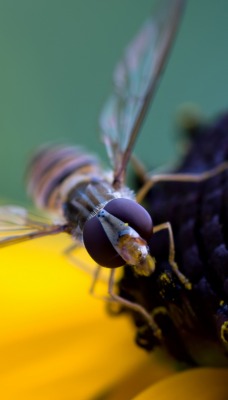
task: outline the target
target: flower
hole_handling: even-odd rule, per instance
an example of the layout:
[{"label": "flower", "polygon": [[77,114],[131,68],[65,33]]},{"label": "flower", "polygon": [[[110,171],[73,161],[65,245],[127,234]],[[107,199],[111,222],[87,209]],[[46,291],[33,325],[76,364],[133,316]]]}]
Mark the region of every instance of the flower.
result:
[{"label": "flower", "polygon": [[[220,180],[214,179],[210,183],[210,191],[204,184],[199,193],[193,188],[179,186],[172,184],[153,189],[147,200],[157,223],[169,216],[173,227],[177,258],[180,269],[192,283],[192,290],[185,289],[167,262],[167,252],[159,253],[159,245],[166,249],[167,237],[161,236],[156,243],[150,243],[151,249],[158,252],[156,270],[151,278],[136,278],[127,266],[119,283],[119,293],[134,299],[148,308],[161,307],[165,312],[158,312],[156,317],[164,335],[163,346],[155,340],[152,333],[139,316],[131,313],[127,310],[116,318],[110,317],[101,301],[97,301],[88,294],[91,276],[70,263],[63,254],[63,250],[71,243],[71,239],[63,234],[55,237],[49,237],[1,249],[0,288],[1,311],[0,348],[1,359],[0,394],[2,399],[45,400],[98,399],[109,400],[186,399],[199,398],[203,400],[228,399],[228,369],[220,367],[227,365],[226,350],[227,331],[226,318],[226,263],[219,243],[211,239],[217,237],[225,242],[226,230],[221,222],[227,217],[227,205],[218,201],[225,192]],[[203,171],[208,167],[208,161],[213,166],[227,158],[227,117],[225,116],[209,129],[208,142],[201,134],[202,126],[195,127],[194,141],[177,172],[187,171],[194,165],[194,170]],[[213,217],[219,211],[223,235],[212,236],[216,225]],[[197,228],[206,223],[207,229],[192,231],[192,220],[197,221]],[[91,262],[83,249],[78,255],[87,265]],[[133,340],[136,325],[137,343],[146,348],[147,352],[136,346]],[[187,201],[188,207],[181,207],[183,200]],[[204,367],[219,364],[220,368]],[[161,349],[168,349],[172,356]],[[197,363],[203,366],[194,369]],[[223,179],[224,171],[222,181],[225,186],[227,180]],[[205,208],[207,204],[215,206]],[[101,291],[105,288],[101,282]],[[207,193],[212,201],[208,201]]]},{"label": "flower", "polygon": [[[119,285],[119,290],[121,295],[142,305],[155,314],[156,321],[163,331],[163,338],[160,344],[152,332],[137,315],[133,314],[137,329],[137,340],[138,344],[150,350],[159,345],[166,348],[178,359],[194,365],[213,366],[228,366],[228,294],[227,290],[228,274],[227,226],[228,206],[227,198],[228,190],[227,181],[228,159],[228,114],[224,114],[211,123],[201,123],[195,118],[195,124],[189,124],[189,116],[186,132],[191,139],[190,147],[182,160],[172,173],[182,175],[183,181],[160,181],[152,189],[147,197],[148,206],[155,226],[168,222],[171,224],[175,245],[175,259],[178,269],[188,281],[189,289],[175,269],[168,261],[170,245],[168,230],[163,229],[153,236],[149,244],[152,254],[156,259],[155,273],[147,279],[135,276],[130,269],[126,268],[125,273]],[[208,178],[197,182],[188,180],[184,174],[202,176]]]},{"label": "flower", "polygon": [[129,377],[140,374],[141,369],[147,373],[138,381],[136,380],[130,392],[134,394],[143,388],[143,383],[148,383],[149,375],[154,376],[154,380],[161,378],[172,373],[175,369],[168,366],[158,367],[154,374],[153,362],[150,366],[151,357],[136,347],[132,339],[131,323],[126,317],[110,318],[105,311],[104,303],[91,297],[88,292],[91,280],[91,276],[71,265],[62,252],[70,243],[69,238],[63,235],[50,237],[2,249],[1,254],[0,285],[1,307],[0,352],[1,356],[0,397],[6,399],[91,399],[111,391]]},{"label": "flower", "polygon": [[[138,399],[153,398],[155,392],[162,400],[172,391],[177,393],[176,399],[188,399],[188,387],[194,383],[194,389],[201,399],[219,399],[218,395],[228,396],[226,384],[228,373],[226,369],[217,370],[205,369],[176,373],[181,366],[156,353],[150,354],[138,348],[133,341],[132,325],[126,315],[112,319],[105,311],[103,302],[97,301],[87,293],[91,277],[84,272],[71,265],[61,252],[69,243],[69,239],[62,234],[58,237],[50,237],[6,248],[1,250],[1,291],[1,313],[0,350],[1,356],[0,395],[2,399],[21,399],[25,400],[42,399],[76,399],[85,400],[99,398],[110,400],[132,399],[141,392]],[[181,394],[181,390],[186,393],[186,398]],[[142,392],[150,386],[149,392]],[[83,258],[88,261],[83,252]],[[213,393],[213,397],[209,397]]]}]

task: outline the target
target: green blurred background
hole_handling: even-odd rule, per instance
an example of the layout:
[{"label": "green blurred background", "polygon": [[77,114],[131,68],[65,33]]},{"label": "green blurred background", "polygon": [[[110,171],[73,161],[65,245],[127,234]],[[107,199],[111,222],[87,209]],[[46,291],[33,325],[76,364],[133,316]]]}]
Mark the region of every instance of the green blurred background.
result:
[{"label": "green blurred background", "polygon": [[[23,176],[28,156],[33,148],[43,143],[55,141],[84,145],[98,153],[106,160],[104,148],[99,140],[98,119],[99,112],[111,88],[111,77],[113,68],[123,49],[152,9],[154,0],[64,0],[0,0],[0,68],[0,196],[22,202],[26,201]],[[175,159],[174,120],[178,106],[186,102],[192,102],[198,105],[206,116],[212,117],[227,108],[228,94],[228,24],[228,0],[189,0],[179,33],[156,97],[137,144],[136,153],[148,166],[165,164]]]}]

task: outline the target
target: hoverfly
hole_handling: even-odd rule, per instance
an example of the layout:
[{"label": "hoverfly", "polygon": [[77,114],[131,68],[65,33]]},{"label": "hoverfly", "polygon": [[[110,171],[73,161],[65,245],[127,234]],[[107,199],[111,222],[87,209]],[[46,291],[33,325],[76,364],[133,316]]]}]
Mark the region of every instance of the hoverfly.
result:
[{"label": "hoverfly", "polygon": [[[125,185],[125,174],[137,136],[150,102],[155,92],[156,87],[179,23],[185,3],[185,0],[165,0],[152,16],[143,26],[137,35],[126,49],[123,57],[114,71],[114,90],[104,108],[100,118],[101,135],[114,171],[110,174],[103,170],[97,158],[83,151],[79,147],[63,146],[44,147],[37,151],[30,163],[27,176],[28,192],[37,207],[59,216],[59,222],[48,223],[36,217],[23,208],[15,206],[0,206],[0,229],[3,234],[0,240],[0,247],[40,237],[64,232],[72,236],[75,247],[84,245],[89,254],[98,265],[93,281],[92,290],[93,292],[102,266],[110,269],[108,288],[109,298],[139,313],[143,316],[157,338],[161,338],[161,332],[150,312],[139,304],[125,299],[115,293],[114,286],[116,268],[127,264],[133,267],[136,274],[148,276],[155,270],[155,260],[150,252],[147,242],[152,235],[161,230],[167,230],[169,237],[169,263],[180,282],[187,290],[191,288],[190,282],[179,270],[175,260],[175,250],[171,225],[167,222],[154,227],[150,214],[139,204],[153,184],[160,180],[197,181],[208,178],[220,172],[227,164],[200,175],[167,175],[146,176],[144,185],[137,195]],[[70,255],[73,246],[66,252]]]}]

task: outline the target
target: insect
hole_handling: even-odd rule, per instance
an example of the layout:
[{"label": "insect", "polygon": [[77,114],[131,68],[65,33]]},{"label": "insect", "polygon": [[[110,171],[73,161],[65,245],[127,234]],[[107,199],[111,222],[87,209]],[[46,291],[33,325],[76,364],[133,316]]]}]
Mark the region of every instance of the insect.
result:
[{"label": "insect", "polygon": [[15,206],[4,206],[0,208],[0,227],[2,234],[0,241],[1,247],[49,235],[54,235],[64,232],[72,236],[75,244],[65,252],[70,255],[75,247],[84,245],[90,255],[98,265],[94,277],[91,292],[94,292],[101,268],[106,267],[110,269],[108,292],[110,299],[141,313],[157,338],[161,339],[161,332],[150,312],[139,304],[125,299],[116,294],[114,288],[116,268],[129,264],[137,274],[147,276],[153,273],[156,261],[150,251],[147,240],[161,230],[167,230],[169,237],[169,263],[180,282],[186,290],[191,290],[191,284],[178,268],[175,259],[175,251],[172,228],[169,222],[154,226],[151,218],[147,211],[139,204],[153,184],[161,180],[198,181],[209,178],[228,166],[221,165],[213,170],[200,175],[172,175],[146,176],[144,185],[137,195],[125,185],[125,174],[137,136],[151,100],[155,92],[156,87],[179,23],[185,3],[185,0],[165,0],[159,8],[145,24],[127,48],[122,59],[118,64],[114,72],[114,90],[103,110],[100,119],[102,138],[112,165],[112,173],[104,171],[98,159],[77,147],[65,146],[44,147],[37,151],[30,163],[27,175],[28,192],[37,207],[58,216],[58,222],[48,222],[36,217],[23,208]]}]

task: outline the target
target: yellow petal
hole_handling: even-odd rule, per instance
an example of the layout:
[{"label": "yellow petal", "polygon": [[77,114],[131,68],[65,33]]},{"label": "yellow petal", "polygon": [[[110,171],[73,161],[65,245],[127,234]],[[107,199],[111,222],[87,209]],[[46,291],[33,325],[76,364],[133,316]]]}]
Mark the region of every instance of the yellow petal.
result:
[{"label": "yellow petal", "polygon": [[201,400],[228,400],[228,369],[199,368],[177,374],[155,384],[133,399],[131,400],[150,400],[154,399],[165,400],[190,400],[194,399]]},{"label": "yellow petal", "polygon": [[[38,399],[47,400],[54,399],[89,399],[105,393],[111,394],[114,389],[120,387],[125,381],[129,382],[129,399],[151,383],[175,372],[173,367],[157,366],[153,357],[136,347],[133,340],[134,330],[126,317],[111,318],[106,314],[103,303],[89,296],[88,291],[92,278],[69,263],[61,253],[71,242],[63,234],[58,237],[40,239],[36,241],[7,248],[1,250],[0,287],[0,360],[0,399]],[[131,376],[135,381],[131,385]]]}]

